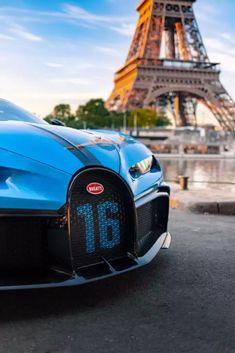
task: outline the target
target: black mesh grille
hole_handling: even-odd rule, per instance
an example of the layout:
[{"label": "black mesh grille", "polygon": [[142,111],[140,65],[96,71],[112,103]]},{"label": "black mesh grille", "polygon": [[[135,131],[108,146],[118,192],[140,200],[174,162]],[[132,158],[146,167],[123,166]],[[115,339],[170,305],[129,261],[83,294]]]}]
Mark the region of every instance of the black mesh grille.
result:
[{"label": "black mesh grille", "polygon": [[[102,258],[110,259],[122,256],[129,252],[133,252],[134,248],[134,208],[132,203],[132,199],[126,186],[115,174],[101,169],[97,170],[86,170],[78,176],[72,184],[70,191],[69,203],[70,211],[70,225],[71,243],[73,262],[75,269],[102,261]],[[91,183],[100,183],[104,188],[103,194],[93,195],[87,191],[87,186]]]},{"label": "black mesh grille", "polygon": [[142,239],[144,237],[153,231],[153,212],[154,214],[153,202],[150,202],[140,207],[137,212],[138,216],[138,240]]},{"label": "black mesh grille", "polygon": [[137,209],[138,227],[137,237],[138,243],[138,254],[143,255],[155,242],[161,234],[167,231],[167,227],[169,210],[169,195],[163,195],[147,203]]},{"label": "black mesh grille", "polygon": [[47,242],[46,235],[45,224],[40,220],[34,220],[31,218],[9,218],[5,219],[1,218],[0,221],[1,232],[0,241],[0,273],[13,272],[34,272],[37,270],[44,270],[48,264]]}]

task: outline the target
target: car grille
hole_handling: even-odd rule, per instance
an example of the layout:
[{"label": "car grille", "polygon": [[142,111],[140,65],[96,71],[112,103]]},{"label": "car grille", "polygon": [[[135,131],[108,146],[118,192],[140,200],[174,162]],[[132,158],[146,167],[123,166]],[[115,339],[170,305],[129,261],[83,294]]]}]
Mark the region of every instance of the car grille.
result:
[{"label": "car grille", "polygon": [[29,218],[15,218],[0,218],[1,235],[0,236],[0,273],[21,272],[32,272],[44,270],[48,263],[47,243],[46,236],[45,224],[40,220]]},{"label": "car grille", "polygon": [[161,234],[167,231],[168,218],[169,210],[169,197],[167,193],[163,193],[158,195],[158,197],[151,201],[144,204],[137,209],[137,215],[138,229],[137,233],[138,253],[139,256],[143,255],[156,241]]},{"label": "car grille", "polygon": [[[130,194],[129,190],[121,179],[115,174],[106,170],[100,169],[88,169],[76,176],[70,187],[69,198],[69,216],[71,244],[72,260],[75,271],[83,267],[119,257],[124,256],[129,252],[134,252],[134,226],[135,228],[133,198]],[[104,187],[104,191],[98,195],[90,194],[87,190],[87,186],[94,183],[100,184]]]}]

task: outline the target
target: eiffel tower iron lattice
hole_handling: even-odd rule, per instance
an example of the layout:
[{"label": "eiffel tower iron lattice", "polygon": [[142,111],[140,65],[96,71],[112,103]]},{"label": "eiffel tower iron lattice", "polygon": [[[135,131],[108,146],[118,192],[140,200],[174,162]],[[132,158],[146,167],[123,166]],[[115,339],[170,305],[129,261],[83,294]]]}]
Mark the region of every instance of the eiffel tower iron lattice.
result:
[{"label": "eiffel tower iron lattice", "polygon": [[156,107],[164,103],[170,105],[177,126],[196,125],[196,113],[195,102],[200,102],[209,108],[221,126],[226,130],[235,130],[235,103],[220,81],[220,71],[219,64],[210,62],[206,49],[203,42],[193,9],[193,3],[197,0],[143,0],[136,9],[139,13],[139,18],[129,52],[124,66],[116,73],[114,89],[106,104],[107,108],[111,110],[124,111],[142,107]]}]

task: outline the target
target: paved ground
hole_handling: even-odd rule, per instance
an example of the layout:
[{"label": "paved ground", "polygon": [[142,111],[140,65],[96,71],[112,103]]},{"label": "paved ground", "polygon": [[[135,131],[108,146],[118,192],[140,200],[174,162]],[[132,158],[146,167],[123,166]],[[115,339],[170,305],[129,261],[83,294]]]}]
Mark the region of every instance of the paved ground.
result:
[{"label": "paved ground", "polygon": [[216,202],[227,202],[231,201],[235,202],[234,200],[235,188],[235,184],[231,185],[209,184],[193,183],[189,183],[189,190],[184,191],[180,190],[179,184],[173,183],[169,183],[171,187],[171,206],[174,208],[183,208],[187,209],[190,206],[196,203],[205,202],[213,203]]},{"label": "paved ground", "polygon": [[149,266],[142,270],[100,283],[81,288],[11,293],[0,293],[0,353],[30,353],[73,353],[102,352],[186,353],[235,353],[235,244],[235,217],[196,216],[176,210],[172,211],[171,230],[174,238],[171,250],[164,252]]}]

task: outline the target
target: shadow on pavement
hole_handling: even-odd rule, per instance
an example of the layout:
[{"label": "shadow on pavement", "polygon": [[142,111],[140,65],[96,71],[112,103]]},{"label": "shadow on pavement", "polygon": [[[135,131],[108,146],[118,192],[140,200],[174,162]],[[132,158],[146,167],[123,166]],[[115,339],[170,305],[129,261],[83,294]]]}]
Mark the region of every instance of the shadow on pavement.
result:
[{"label": "shadow on pavement", "polygon": [[35,318],[43,318],[60,316],[66,314],[73,313],[73,314],[86,311],[95,307],[99,307],[106,306],[110,301],[115,302],[121,301],[134,293],[143,292],[143,286],[146,290],[154,279],[154,273],[163,271],[164,265],[164,257],[161,253],[152,263],[144,268],[116,277],[87,285],[67,288],[61,288],[21,291],[14,291],[0,292],[0,322],[12,320],[29,320]]}]

